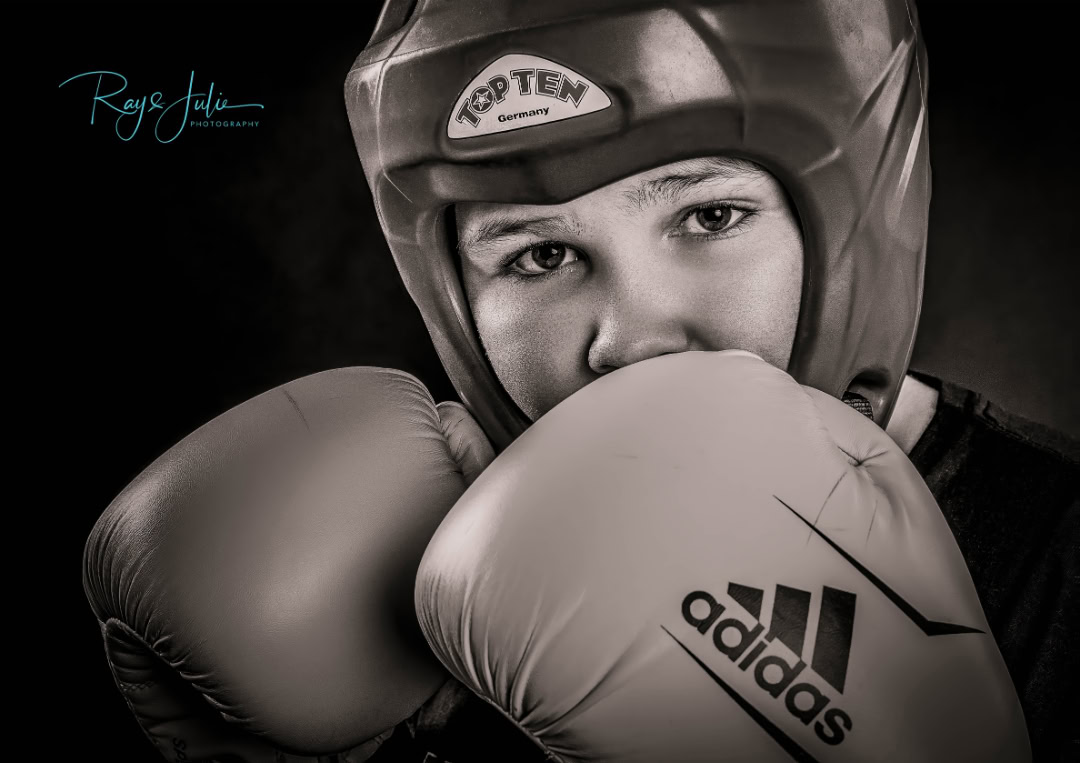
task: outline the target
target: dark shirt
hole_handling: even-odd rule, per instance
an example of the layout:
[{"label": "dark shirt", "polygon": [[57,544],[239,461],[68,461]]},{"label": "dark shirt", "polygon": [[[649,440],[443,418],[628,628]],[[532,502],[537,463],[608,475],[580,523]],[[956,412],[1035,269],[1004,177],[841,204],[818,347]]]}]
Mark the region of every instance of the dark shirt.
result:
[{"label": "dark shirt", "polygon": [[[1080,677],[1080,646],[1070,650],[1070,642],[1079,638],[1080,581],[1080,441],[1005,411],[977,393],[916,370],[909,373],[940,392],[935,414],[909,456],[935,496],[965,558],[986,615],[1017,690],[1023,708],[1036,763],[1080,760],[1073,685]],[[397,729],[370,762],[402,761],[408,763],[476,763],[483,760],[543,761],[546,757],[498,711],[452,680],[434,701]]]},{"label": "dark shirt", "polygon": [[1080,761],[1080,726],[1075,715],[1075,684],[1080,676],[1080,648],[1073,643],[1080,637],[1080,442],[1057,431],[1005,411],[980,394],[922,372],[909,373],[940,392],[935,414],[909,456],[933,493],[964,555],[985,613],[1021,700],[1035,761]]}]

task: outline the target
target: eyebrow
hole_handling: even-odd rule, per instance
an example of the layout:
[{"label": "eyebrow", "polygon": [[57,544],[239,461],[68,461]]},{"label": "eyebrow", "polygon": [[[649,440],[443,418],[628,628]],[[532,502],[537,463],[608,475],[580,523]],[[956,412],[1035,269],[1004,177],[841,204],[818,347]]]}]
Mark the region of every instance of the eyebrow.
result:
[{"label": "eyebrow", "polygon": [[[766,173],[756,165],[746,160],[726,157],[709,157],[681,162],[677,171],[642,182],[622,194],[625,205],[624,210],[629,214],[638,214],[648,207],[676,201],[694,188],[715,180],[753,180]],[[479,246],[489,246],[525,233],[554,238],[580,233],[580,223],[573,224],[562,216],[527,217],[523,218],[500,212],[491,214],[470,234],[457,243],[459,255]]]},{"label": "eyebrow", "polygon": [[670,203],[676,201],[692,189],[705,183],[719,179],[724,180],[749,180],[761,177],[765,172],[756,165],[743,159],[723,157],[709,157],[681,163],[685,166],[679,171],[641,183],[633,189],[624,192],[623,197],[627,205],[626,209],[627,213],[640,213],[647,207],[656,205],[662,202]]},{"label": "eyebrow", "polygon": [[581,228],[580,223],[573,224],[564,217],[554,216],[518,218],[504,213],[494,213],[482,222],[475,231],[458,244],[458,253],[465,253],[479,246],[489,246],[522,234],[529,234],[552,238],[567,237],[580,233]]}]

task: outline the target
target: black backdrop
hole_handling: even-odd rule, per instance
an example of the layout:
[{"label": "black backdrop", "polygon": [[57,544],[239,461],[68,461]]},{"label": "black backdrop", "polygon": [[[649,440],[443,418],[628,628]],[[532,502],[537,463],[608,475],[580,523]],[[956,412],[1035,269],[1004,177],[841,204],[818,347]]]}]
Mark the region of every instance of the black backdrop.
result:
[{"label": "black backdrop", "polygon": [[[62,757],[85,755],[128,761],[156,759],[111,681],[97,627],[81,590],[81,546],[98,515],[124,485],[175,441],[230,406],[291,378],[338,365],[386,365],[413,372],[442,400],[454,397],[417,312],[396,276],[352,145],[341,96],[345,73],[371,33],[379,2],[345,4],[172,4],[48,6],[44,89],[49,105],[44,150],[33,160],[46,192],[34,201],[43,214],[35,230],[49,243],[44,252],[27,254],[41,264],[26,325],[32,326],[34,391],[46,401],[35,452],[46,466],[47,506],[27,510],[43,521],[47,563],[32,577],[31,648],[45,666],[33,681],[45,698],[27,703],[34,715],[60,716],[61,737],[39,740]],[[1077,155],[1072,109],[1075,90],[1075,15],[1067,4],[923,3],[919,6],[930,60],[930,122],[934,187],[925,304],[913,365],[982,391],[1007,408],[1080,436],[1080,403],[1075,392],[1078,368]],[[159,143],[146,123],[129,143],[117,139],[110,117],[89,125],[90,85],[57,87],[74,74],[94,70],[122,72],[133,95],[165,90],[168,101],[185,93],[191,70],[204,89],[210,81],[233,102],[261,102],[260,126],[252,129],[186,129],[175,142]]]}]

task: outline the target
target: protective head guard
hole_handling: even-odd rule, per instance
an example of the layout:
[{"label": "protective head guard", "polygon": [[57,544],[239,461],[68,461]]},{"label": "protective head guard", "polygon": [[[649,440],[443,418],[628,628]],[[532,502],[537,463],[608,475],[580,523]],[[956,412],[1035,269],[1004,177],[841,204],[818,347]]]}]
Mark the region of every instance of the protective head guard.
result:
[{"label": "protective head guard", "polygon": [[930,184],[926,116],[926,60],[911,1],[785,0],[660,2],[656,0],[388,0],[370,42],[346,77],[345,94],[353,134],[384,232],[407,289],[421,312],[445,368],[463,401],[501,450],[530,423],[500,384],[483,351],[459,277],[450,205],[465,201],[535,204],[561,204],[614,181],[675,161],[720,154],[744,158],[766,167],[790,193],[804,233],[804,280],[797,331],[788,371],[799,381],[841,398],[848,390],[868,399],[876,422],[885,427],[911,356],[921,304]]}]

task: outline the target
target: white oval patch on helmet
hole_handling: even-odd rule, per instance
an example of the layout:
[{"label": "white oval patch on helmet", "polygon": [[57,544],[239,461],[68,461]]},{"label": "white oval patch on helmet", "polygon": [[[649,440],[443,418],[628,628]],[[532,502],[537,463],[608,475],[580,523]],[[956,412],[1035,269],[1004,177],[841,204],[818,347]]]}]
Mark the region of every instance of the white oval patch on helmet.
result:
[{"label": "white oval patch on helmet", "polygon": [[602,110],[612,105],[610,99],[595,83],[566,67],[544,58],[525,54],[507,54],[491,63],[469,82],[456,101],[447,126],[447,136],[453,140],[508,131],[562,120]]}]

